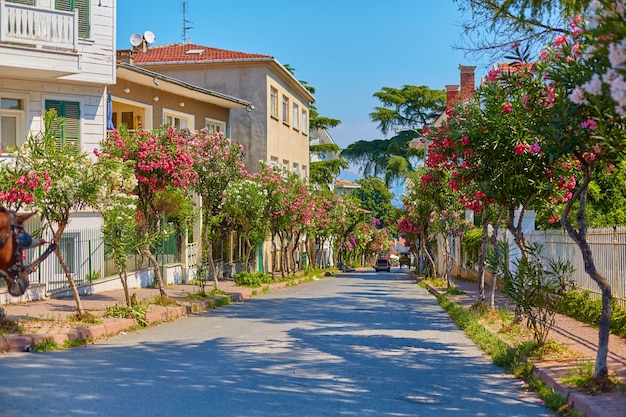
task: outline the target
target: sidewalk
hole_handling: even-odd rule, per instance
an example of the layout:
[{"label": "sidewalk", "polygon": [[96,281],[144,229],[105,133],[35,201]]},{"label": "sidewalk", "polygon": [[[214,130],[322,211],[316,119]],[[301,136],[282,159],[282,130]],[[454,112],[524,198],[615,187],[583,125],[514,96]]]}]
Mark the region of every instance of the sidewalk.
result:
[{"label": "sidewalk", "polygon": [[[556,341],[581,355],[579,359],[573,361],[561,362],[556,361],[536,363],[534,367],[534,374],[560,394],[567,397],[569,402],[577,410],[583,412],[586,417],[626,417],[626,393],[616,392],[603,394],[594,396],[581,393],[560,383],[560,379],[568,377],[568,370],[577,370],[580,364],[587,362],[595,363],[596,354],[598,343],[598,330],[568,317],[561,315],[557,315],[555,325],[549,333],[548,338]],[[610,334],[609,345],[609,352],[607,360],[610,374],[616,374],[622,382],[626,382],[626,340]],[[455,284],[463,291],[464,295],[449,297],[468,307],[476,302],[478,291],[477,283],[460,280],[455,280]],[[496,291],[496,306],[501,307],[510,307],[510,302],[501,292]],[[490,289],[487,285],[485,290],[487,296]]]},{"label": "sidewalk", "polygon": [[[63,344],[65,340],[87,339],[95,341],[129,331],[137,323],[131,319],[101,318],[102,323],[93,325],[78,325],[67,320],[77,311],[74,298],[66,299],[52,299],[4,306],[8,319],[18,320],[27,330],[21,335],[6,335],[0,338],[0,352],[23,352],[25,346],[39,343],[49,338],[58,344]],[[598,330],[567,317],[558,315],[555,327],[548,336],[582,355],[576,362],[548,362],[535,364],[535,375],[564,396],[568,396],[569,402],[588,417],[626,417],[626,393],[615,392],[594,396],[582,394],[564,386],[559,379],[567,376],[568,369],[577,369],[580,364],[587,361],[595,362],[598,334]],[[167,307],[151,305],[145,319],[151,324],[176,319],[211,308],[211,301],[201,301],[187,297],[197,292],[198,287],[194,285],[172,285],[165,288],[166,295],[176,301],[178,305]],[[116,305],[125,306],[123,290],[81,296],[82,307],[96,316],[102,316],[108,307]],[[610,335],[608,360],[609,372],[617,374],[622,381],[626,381],[626,340]],[[235,301],[243,301],[262,290],[236,286],[233,281],[220,281],[220,289],[228,294]],[[456,280],[457,284],[465,294],[454,297],[461,304],[470,305],[476,302],[477,283]],[[130,289],[130,295],[135,294],[138,301],[154,301],[160,290],[151,288]],[[497,291],[496,302],[497,306],[507,306],[507,299]],[[288,285],[284,283],[270,284],[270,290],[275,291]],[[207,290],[212,289],[212,283],[208,283]]]}]

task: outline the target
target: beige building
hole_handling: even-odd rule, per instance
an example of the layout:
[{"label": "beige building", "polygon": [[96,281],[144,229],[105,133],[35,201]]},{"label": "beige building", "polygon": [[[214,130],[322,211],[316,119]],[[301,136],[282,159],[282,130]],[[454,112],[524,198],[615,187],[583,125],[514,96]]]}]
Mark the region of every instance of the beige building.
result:
[{"label": "beige building", "polygon": [[149,130],[167,124],[180,128],[192,130],[199,130],[205,127],[218,132],[226,132],[230,127],[230,114],[233,109],[245,109],[251,106],[250,102],[221,93],[198,87],[165,75],[123,62],[118,62],[116,84],[109,87],[112,103],[111,122],[109,129],[118,128],[124,123],[130,130],[141,129]]},{"label": "beige building", "polygon": [[230,128],[226,132],[227,136],[243,145],[246,165],[251,172],[258,172],[261,160],[284,170],[297,173],[304,178],[308,178],[309,164],[309,103],[315,99],[292,74],[272,56],[246,53],[225,50],[192,44],[173,44],[162,46],[153,46],[144,51],[140,49],[133,52],[132,64],[202,87],[249,101],[252,105],[244,109],[233,109],[230,114],[231,120]]}]

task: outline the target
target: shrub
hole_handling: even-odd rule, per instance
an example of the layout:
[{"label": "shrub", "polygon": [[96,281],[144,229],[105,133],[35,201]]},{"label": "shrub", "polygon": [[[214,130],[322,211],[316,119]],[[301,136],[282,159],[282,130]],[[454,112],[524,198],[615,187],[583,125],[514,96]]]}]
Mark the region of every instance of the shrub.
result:
[{"label": "shrub", "polygon": [[272,282],[271,276],[267,273],[261,272],[257,272],[253,274],[246,271],[240,273],[233,276],[234,281],[237,285],[241,286],[254,287],[259,287],[264,284],[268,284]]},{"label": "shrub", "polygon": [[[501,264],[507,261],[503,253],[490,256],[489,264],[493,265],[494,272],[503,277],[503,290],[516,305],[516,312],[526,318],[528,327],[533,331],[535,340],[538,345],[543,345],[547,339],[548,333],[554,322],[554,317],[563,302],[563,298],[574,287],[571,279],[574,269],[570,261],[557,261],[545,259],[541,256],[542,245],[529,245],[527,249],[527,255],[514,262],[514,274]],[[499,260],[500,265],[496,265],[495,260]],[[547,267],[543,265],[547,262]]]}]

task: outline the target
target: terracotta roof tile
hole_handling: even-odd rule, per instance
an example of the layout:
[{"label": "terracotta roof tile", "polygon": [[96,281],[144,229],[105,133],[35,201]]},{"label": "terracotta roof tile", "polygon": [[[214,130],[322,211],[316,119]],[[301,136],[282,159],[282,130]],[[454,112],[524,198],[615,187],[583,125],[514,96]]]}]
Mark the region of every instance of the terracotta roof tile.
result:
[{"label": "terracotta roof tile", "polygon": [[336,186],[344,186],[361,187],[356,183],[344,180],[339,179],[335,179],[334,182]]},{"label": "terracotta roof tile", "polygon": [[523,63],[515,62],[511,63],[501,62],[497,64],[500,71],[504,73],[511,73],[516,72],[523,69],[529,70],[531,71],[535,69],[535,65],[532,63]]},{"label": "terracotta roof tile", "polygon": [[228,61],[233,60],[243,61],[250,60],[274,60],[272,56],[260,54],[252,54],[209,47],[193,44],[169,44],[171,45],[155,46],[151,47],[145,52],[139,51],[134,53],[133,60],[134,64],[151,63],[184,62]]}]

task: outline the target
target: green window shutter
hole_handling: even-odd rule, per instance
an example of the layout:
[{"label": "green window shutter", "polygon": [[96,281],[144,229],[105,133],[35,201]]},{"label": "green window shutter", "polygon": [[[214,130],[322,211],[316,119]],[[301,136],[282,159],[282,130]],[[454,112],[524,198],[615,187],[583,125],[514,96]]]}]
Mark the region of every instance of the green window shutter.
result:
[{"label": "green window shutter", "polygon": [[56,9],[63,11],[73,11],[78,8],[79,20],[79,38],[89,38],[90,34],[90,19],[89,0],[55,0],[56,4]]},{"label": "green window shutter", "polygon": [[[67,143],[79,146],[80,142],[80,106],[78,102],[74,102],[55,100],[46,100],[45,104],[46,110],[55,109],[58,116],[65,118],[63,125],[58,130],[56,136],[58,143]],[[51,127],[55,128],[58,126],[54,125]]]},{"label": "green window shutter", "polygon": [[34,0],[8,0],[9,3],[14,3],[26,5],[34,6]]}]

